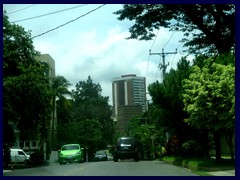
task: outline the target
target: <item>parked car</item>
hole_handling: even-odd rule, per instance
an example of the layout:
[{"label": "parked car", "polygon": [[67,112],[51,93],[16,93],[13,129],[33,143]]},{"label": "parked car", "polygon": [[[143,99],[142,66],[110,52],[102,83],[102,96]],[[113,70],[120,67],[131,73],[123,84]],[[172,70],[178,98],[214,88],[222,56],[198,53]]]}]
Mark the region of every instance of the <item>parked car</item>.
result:
[{"label": "parked car", "polygon": [[110,153],[107,154],[107,158],[109,161],[113,160],[113,155]]},{"label": "parked car", "polygon": [[27,164],[26,163],[30,162],[30,155],[29,155],[25,152],[23,151],[25,150],[19,149],[10,149],[11,161],[11,163],[23,163]]},{"label": "parked car", "polygon": [[121,137],[119,138],[118,138],[114,148],[114,152],[113,159],[115,163],[116,161],[117,163],[118,159],[124,160],[122,159],[134,159],[136,162],[139,161],[139,153],[137,143],[135,139],[136,138],[130,137]]},{"label": "parked car", "polygon": [[83,152],[84,148],[81,148],[80,144],[67,144],[63,145],[59,151],[59,161],[60,165],[67,163],[74,162],[83,162],[84,160],[84,154]]},{"label": "parked car", "polygon": [[95,161],[107,161],[108,159],[108,158],[107,154],[105,150],[98,150],[100,151],[96,151],[94,158]]},{"label": "parked car", "polygon": [[33,166],[41,165],[44,164],[44,156],[43,152],[39,151],[37,151],[30,154],[30,160]]}]

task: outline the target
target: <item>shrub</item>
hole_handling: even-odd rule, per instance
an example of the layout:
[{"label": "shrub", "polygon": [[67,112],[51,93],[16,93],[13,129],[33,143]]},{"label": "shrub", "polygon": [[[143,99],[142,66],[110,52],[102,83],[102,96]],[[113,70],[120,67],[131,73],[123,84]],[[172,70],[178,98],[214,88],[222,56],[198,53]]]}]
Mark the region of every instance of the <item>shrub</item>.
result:
[{"label": "shrub", "polygon": [[165,147],[166,155],[169,156],[178,156],[180,151],[178,150],[180,149],[179,146],[179,141],[177,137],[176,136],[172,136],[167,143]]},{"label": "shrub", "polygon": [[182,144],[181,151],[182,155],[186,157],[203,157],[204,155],[203,151],[201,147],[197,142],[193,140],[189,140]]}]

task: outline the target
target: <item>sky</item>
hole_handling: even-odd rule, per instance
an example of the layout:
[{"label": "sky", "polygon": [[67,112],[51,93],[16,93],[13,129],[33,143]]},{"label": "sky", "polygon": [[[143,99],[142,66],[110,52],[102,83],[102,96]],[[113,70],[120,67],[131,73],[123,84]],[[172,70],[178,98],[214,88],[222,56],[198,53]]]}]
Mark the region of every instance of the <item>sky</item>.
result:
[{"label": "sky", "polygon": [[[176,69],[176,65],[180,58],[188,54],[183,52],[182,43],[179,42],[183,37],[182,33],[176,32],[170,32],[166,29],[162,28],[153,32],[158,36],[149,41],[142,41],[134,39],[129,40],[125,39],[130,36],[129,29],[135,22],[127,20],[121,21],[117,20],[117,16],[112,13],[123,8],[121,4],[108,4],[104,6],[100,4],[3,4],[3,9],[6,10],[10,22],[17,24],[25,28],[26,31],[31,31],[32,37],[37,36],[33,40],[33,44],[36,50],[43,54],[49,54],[55,61],[55,65],[56,75],[63,76],[71,83],[69,90],[75,89],[75,85],[80,81],[86,81],[89,75],[94,83],[99,83],[102,89],[102,96],[109,96],[109,103],[112,104],[112,79],[127,74],[135,74],[138,76],[146,78],[146,86],[157,81],[162,81],[162,73],[158,66],[162,61],[162,56],[158,55],[149,55],[149,49],[153,53],[161,53],[164,47],[164,52],[175,52],[177,47],[177,54],[168,54],[165,59],[167,65],[167,72],[172,68]],[[151,100],[151,96],[147,95],[148,100]],[[48,32],[51,28],[56,30]]]}]

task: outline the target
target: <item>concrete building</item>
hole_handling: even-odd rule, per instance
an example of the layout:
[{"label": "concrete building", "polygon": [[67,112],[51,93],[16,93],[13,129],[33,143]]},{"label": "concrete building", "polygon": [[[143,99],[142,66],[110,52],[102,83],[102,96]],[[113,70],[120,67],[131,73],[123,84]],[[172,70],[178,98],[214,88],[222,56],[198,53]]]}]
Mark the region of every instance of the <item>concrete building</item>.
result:
[{"label": "concrete building", "polygon": [[123,75],[120,77],[112,79],[112,84],[113,106],[114,110],[113,114],[113,118],[117,123],[118,130],[123,133],[126,129],[131,118],[135,116],[140,115],[144,112],[145,112],[147,108],[146,99],[146,81],[144,77],[138,77],[134,74],[129,74],[127,75]]}]

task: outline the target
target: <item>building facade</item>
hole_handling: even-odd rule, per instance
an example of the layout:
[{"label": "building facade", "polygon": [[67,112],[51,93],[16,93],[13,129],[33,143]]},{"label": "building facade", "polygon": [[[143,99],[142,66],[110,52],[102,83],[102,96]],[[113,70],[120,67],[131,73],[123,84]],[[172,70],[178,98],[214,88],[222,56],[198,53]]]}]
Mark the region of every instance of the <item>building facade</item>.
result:
[{"label": "building facade", "polygon": [[126,75],[123,75],[120,77],[112,79],[112,84],[113,106],[114,110],[113,114],[113,118],[117,123],[118,130],[123,133],[126,129],[128,125],[129,120],[135,116],[140,115],[147,110],[146,95],[146,81],[144,77],[139,77],[134,74],[130,74]]}]

